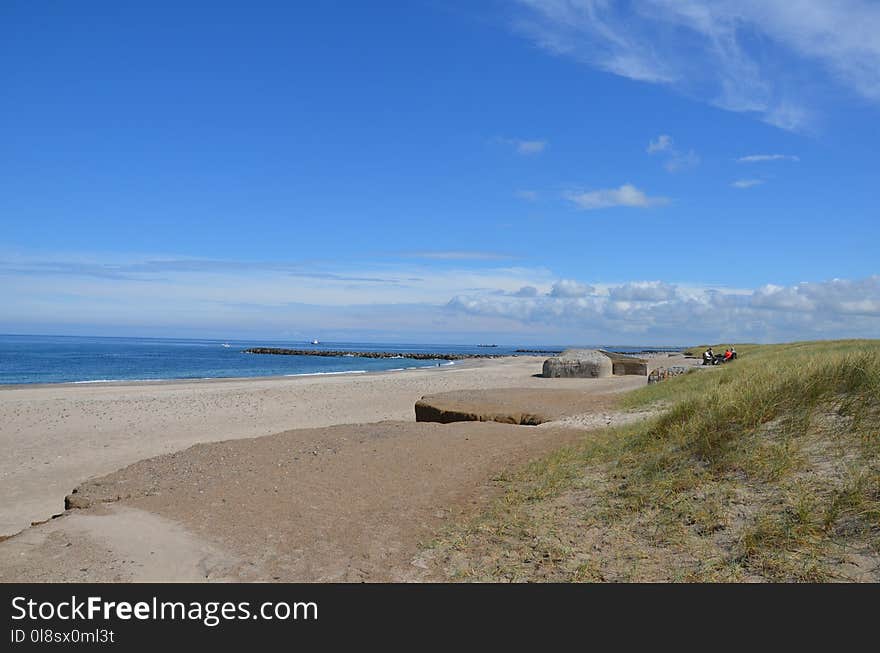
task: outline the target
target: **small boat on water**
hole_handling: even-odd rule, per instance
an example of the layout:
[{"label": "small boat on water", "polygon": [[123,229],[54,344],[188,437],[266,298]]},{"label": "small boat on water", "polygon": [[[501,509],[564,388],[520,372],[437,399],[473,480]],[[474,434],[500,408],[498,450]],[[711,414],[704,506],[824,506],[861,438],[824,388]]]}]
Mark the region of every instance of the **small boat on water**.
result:
[{"label": "small boat on water", "polygon": [[318,339],[312,339],[309,344],[316,345],[320,344]]},{"label": "small boat on water", "polygon": [[227,348],[231,348],[231,345],[228,343],[224,343],[223,342],[222,347]]}]

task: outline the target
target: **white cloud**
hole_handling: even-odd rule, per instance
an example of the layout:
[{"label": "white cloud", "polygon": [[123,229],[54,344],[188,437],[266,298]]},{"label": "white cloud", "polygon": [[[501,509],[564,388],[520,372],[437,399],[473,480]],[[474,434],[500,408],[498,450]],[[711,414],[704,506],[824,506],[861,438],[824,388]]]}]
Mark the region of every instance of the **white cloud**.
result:
[{"label": "white cloud", "polygon": [[510,294],[517,297],[534,297],[538,296],[539,292],[537,288],[533,286],[523,286],[518,290]]},{"label": "white cloud", "polygon": [[806,129],[813,120],[813,105],[822,99],[821,89],[810,97],[802,81],[803,71],[812,65],[811,86],[834,85],[875,102],[880,100],[880,4],[872,0],[842,0],[834,3],[809,0],[645,0],[638,2],[618,2],[611,0],[517,0],[526,11],[514,20],[514,28],[553,54],[571,57],[594,67],[635,80],[667,85],[683,94],[727,110],[752,113],[771,124],[790,130]]},{"label": "white cloud", "polygon": [[800,160],[798,156],[781,154],[757,154],[740,157],[736,160],[740,163],[751,163],[773,161],[786,161],[797,162]]},{"label": "white cloud", "polygon": [[661,134],[655,139],[650,140],[646,151],[651,154],[668,150],[672,148],[673,140],[671,136],[665,134]]},{"label": "white cloud", "polygon": [[650,154],[662,153],[667,158],[663,166],[668,172],[672,173],[697,166],[701,160],[694,150],[683,152],[674,147],[674,142],[672,137],[665,134],[661,134],[655,139],[650,140],[646,150]]},{"label": "white cloud", "polygon": [[546,140],[528,140],[504,138],[499,138],[499,142],[513,147],[516,152],[522,155],[533,155],[538,154],[544,151],[548,144]]},{"label": "white cloud", "polygon": [[732,187],[740,189],[745,189],[764,184],[764,180],[760,179],[742,179],[732,182],[731,185]]},{"label": "white cloud", "polygon": [[545,141],[520,141],[517,145],[517,151],[522,154],[534,154],[543,152],[547,144]]},{"label": "white cloud", "polygon": [[874,276],[859,280],[846,280],[836,279],[822,283],[801,283],[794,286],[786,287],[767,285],[756,290],[751,299],[751,305],[756,308],[771,310],[781,310],[800,313],[818,313],[845,316],[853,315],[880,316],[880,276]]},{"label": "white cloud", "polygon": [[631,184],[625,184],[615,189],[604,189],[589,191],[568,191],[563,196],[583,210],[591,210],[622,206],[627,207],[645,208],[667,204],[669,200],[664,197],[650,197]]},{"label": "white cloud", "polygon": [[428,251],[404,253],[403,256],[409,258],[416,258],[432,260],[503,260],[513,258],[509,255],[493,252],[472,251],[464,250],[453,250],[451,251]]},{"label": "white cloud", "polygon": [[455,296],[447,305],[451,310],[470,315],[509,319],[536,328],[564,328],[583,333],[604,334],[605,342],[627,343],[627,338],[638,338],[640,342],[667,342],[683,344],[704,340],[751,340],[763,341],[837,337],[874,337],[880,328],[880,275],[858,280],[835,280],[784,286],[768,285],[754,290],[722,289],[675,285],[659,281],[631,282],[572,297],[541,295],[525,298],[466,295]]},{"label": "white cloud", "polygon": [[785,340],[822,337],[875,337],[880,331],[880,275],[861,279],[764,286],[753,289],[713,288],[656,280],[603,284],[556,276],[544,268],[447,265],[420,262],[304,264],[295,262],[257,262],[157,257],[18,254],[0,253],[0,269],[5,311],[0,319],[0,330],[7,332],[113,333],[231,337],[234,333],[267,334],[302,332],[309,337],[344,332],[361,338],[424,341],[449,334],[452,341],[486,341],[461,334],[483,333],[497,342],[645,344],[684,344],[708,340]]},{"label": "white cloud", "polygon": [[686,169],[696,167],[700,162],[700,158],[693,149],[685,152],[674,151],[663,166],[668,172],[673,173]]},{"label": "white cloud", "polygon": [[466,263],[470,260],[494,260],[469,251],[437,251],[411,254],[427,260],[404,262],[324,263],[272,262],[121,256],[80,257],[57,255],[0,256],[0,273],[7,312],[18,313],[19,302],[41,301],[63,293],[71,299],[63,308],[87,317],[93,302],[109,302],[110,308],[149,320],[161,319],[164,307],[174,304],[244,304],[264,306],[269,313],[275,307],[297,303],[333,306],[403,303],[445,303],[452,294],[469,290],[492,288],[513,292],[527,285],[542,285],[548,289],[553,277],[542,269]]},{"label": "white cloud", "polygon": [[575,298],[584,297],[594,292],[594,288],[587,284],[583,284],[573,280],[564,279],[554,283],[549,294],[552,297]]},{"label": "white cloud", "polygon": [[608,294],[611,299],[617,301],[648,301],[657,302],[670,300],[674,298],[676,294],[676,286],[660,281],[645,281],[643,282],[632,282],[610,288]]}]

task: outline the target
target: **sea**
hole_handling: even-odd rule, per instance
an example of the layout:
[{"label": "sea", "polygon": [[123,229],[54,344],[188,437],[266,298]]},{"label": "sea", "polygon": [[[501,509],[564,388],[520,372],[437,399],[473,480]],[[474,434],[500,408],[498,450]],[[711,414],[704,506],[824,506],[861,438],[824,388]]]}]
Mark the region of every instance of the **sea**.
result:
[{"label": "sea", "polygon": [[[513,355],[519,349],[561,351],[564,346],[498,345],[386,344],[355,342],[321,342],[317,345],[302,341],[230,340],[22,335],[0,335],[0,385],[23,384],[67,383],[71,384],[196,379],[343,374],[361,374],[454,365],[455,361],[436,359],[420,360],[408,358],[367,358],[351,356],[271,355],[246,354],[243,350],[254,347],[278,347],[302,350],[375,351],[396,353]],[[624,353],[636,352],[646,349],[637,347],[593,346]],[[677,350],[660,347],[651,351]]]}]

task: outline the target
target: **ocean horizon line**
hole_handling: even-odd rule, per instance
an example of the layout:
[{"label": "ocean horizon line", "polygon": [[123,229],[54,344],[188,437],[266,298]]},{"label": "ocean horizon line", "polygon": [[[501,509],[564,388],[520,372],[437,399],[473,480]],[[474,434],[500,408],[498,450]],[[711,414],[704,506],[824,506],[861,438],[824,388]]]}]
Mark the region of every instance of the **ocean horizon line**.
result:
[{"label": "ocean horizon line", "polygon": [[[540,342],[534,343],[494,341],[490,343],[475,340],[470,342],[453,342],[405,340],[390,340],[330,339],[319,341],[318,346],[361,344],[362,345],[399,347],[408,346],[435,347],[452,347],[549,348],[563,349],[568,348],[601,348],[653,350],[678,350],[692,346],[692,344],[620,343],[579,343],[575,342],[557,343]],[[0,338],[51,338],[129,340],[175,341],[204,342],[208,343],[225,342],[250,343],[303,343],[311,345],[311,339],[307,337],[287,338],[273,336],[261,337],[197,337],[185,336],[93,335],[53,333],[23,333],[1,332]]]}]

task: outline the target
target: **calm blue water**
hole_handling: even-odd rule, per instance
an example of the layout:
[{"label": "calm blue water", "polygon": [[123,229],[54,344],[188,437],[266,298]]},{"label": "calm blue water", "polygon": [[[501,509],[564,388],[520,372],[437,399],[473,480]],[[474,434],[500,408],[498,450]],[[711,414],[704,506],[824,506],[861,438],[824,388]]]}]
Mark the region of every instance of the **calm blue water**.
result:
[{"label": "calm blue water", "polygon": [[[482,348],[476,346],[323,342],[316,346],[296,341],[271,342],[267,341],[89,337],[0,335],[0,384],[52,383],[250,377],[327,373],[359,373],[447,365],[448,361],[429,361],[409,359],[373,359],[350,357],[282,356],[243,354],[242,349],[259,346],[274,346],[301,349],[435,353],[471,353],[512,354],[517,346]],[[531,349],[560,349],[556,347],[527,346]],[[619,351],[639,348],[613,348]]]}]

